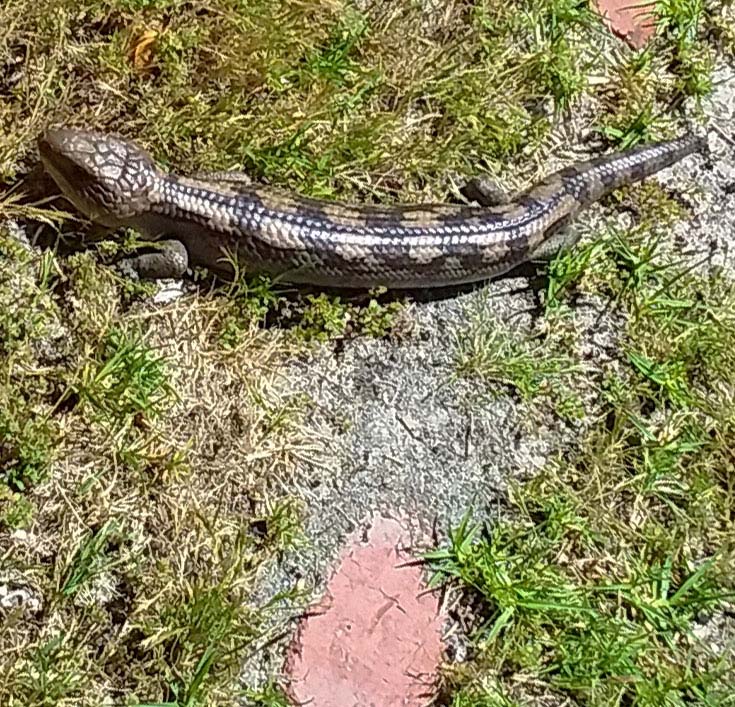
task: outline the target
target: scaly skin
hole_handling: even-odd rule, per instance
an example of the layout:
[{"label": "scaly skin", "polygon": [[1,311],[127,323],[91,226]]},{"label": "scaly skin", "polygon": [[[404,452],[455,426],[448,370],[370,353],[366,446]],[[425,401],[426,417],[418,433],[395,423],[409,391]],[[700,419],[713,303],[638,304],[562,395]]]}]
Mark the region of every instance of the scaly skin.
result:
[{"label": "scaly skin", "polygon": [[703,139],[692,135],[578,163],[555,173],[503,206],[427,205],[363,206],[321,201],[252,186],[225,177],[223,181],[186,178],[165,172],[137,144],[108,134],[70,129],[51,130],[38,142],[43,163],[66,197],[87,217],[110,228],[132,226],[150,239],[172,238],[180,242],[179,257],[220,274],[232,274],[234,261],[244,271],[271,273],[286,281],[326,286],[411,288],[447,286],[494,277],[533,257],[583,208],[623,185],[636,182],[705,147]]}]

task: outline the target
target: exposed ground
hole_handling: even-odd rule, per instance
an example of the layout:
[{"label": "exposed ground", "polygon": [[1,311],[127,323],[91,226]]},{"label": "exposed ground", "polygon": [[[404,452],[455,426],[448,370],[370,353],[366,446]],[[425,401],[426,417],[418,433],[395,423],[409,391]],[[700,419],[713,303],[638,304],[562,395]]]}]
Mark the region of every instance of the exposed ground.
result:
[{"label": "exposed ground", "polygon": [[[732,579],[735,335],[732,248],[735,229],[735,121],[734,12],[731,3],[659,2],[661,20],[649,49],[634,53],[608,34],[582,3],[560,0],[536,2],[378,2],[114,0],[11,0],[0,7],[0,249],[0,705],[285,705],[278,676],[294,617],[328,576],[342,540],[377,509],[405,512],[436,533],[438,548],[429,558],[436,582],[449,581],[453,635],[437,703],[457,707],[509,705],[727,705],[734,681]],[[164,162],[184,170],[243,167],[257,179],[320,196],[374,201],[448,199],[467,176],[483,171],[516,189],[563,162],[696,127],[710,137],[711,164],[693,157],[643,186],[623,191],[583,219],[581,244],[533,274],[526,271],[448,299],[425,302],[289,292],[257,279],[211,289],[199,279],[171,303],[152,287],[123,279],[107,264],[116,250],[108,244],[70,255],[65,237],[51,250],[39,244],[84,229],[46,199],[26,202],[17,183],[35,167],[34,139],[46,125],[64,121],[111,129],[141,140]]]}]

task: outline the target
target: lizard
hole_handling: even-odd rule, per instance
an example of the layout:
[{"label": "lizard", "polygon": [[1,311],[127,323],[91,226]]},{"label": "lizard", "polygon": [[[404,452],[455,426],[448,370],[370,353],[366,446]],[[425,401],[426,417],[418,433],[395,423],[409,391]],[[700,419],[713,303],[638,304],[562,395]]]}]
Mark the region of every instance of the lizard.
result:
[{"label": "lizard", "polygon": [[135,261],[141,277],[179,277],[192,265],[203,266],[219,276],[231,276],[237,271],[266,273],[288,282],[342,288],[431,288],[465,284],[499,276],[521,263],[551,253],[563,243],[564,228],[583,209],[618,188],[639,181],[693,153],[706,151],[705,139],[691,133],[675,139],[640,146],[571,165],[543,179],[507,203],[495,203],[480,190],[479,204],[358,205],[319,200],[253,185],[237,174],[221,173],[203,177],[187,177],[163,170],[139,144],[109,133],[71,128],[49,129],[38,141],[42,163],[65,197],[88,219],[110,229],[130,226],[148,239],[161,241],[160,251],[138,256]]}]

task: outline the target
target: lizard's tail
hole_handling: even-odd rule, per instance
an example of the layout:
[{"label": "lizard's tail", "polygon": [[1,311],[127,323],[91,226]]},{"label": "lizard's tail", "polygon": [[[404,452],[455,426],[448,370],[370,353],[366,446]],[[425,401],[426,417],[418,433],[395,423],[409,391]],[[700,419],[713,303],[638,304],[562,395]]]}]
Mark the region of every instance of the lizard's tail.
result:
[{"label": "lizard's tail", "polygon": [[708,149],[706,138],[691,134],[673,140],[649,144],[613,154],[593,159],[562,170],[551,177],[561,181],[566,192],[577,200],[580,209],[605,196],[621,186],[637,182],[675,163],[684,157],[696,152],[706,153]]},{"label": "lizard's tail", "polygon": [[517,201],[527,206],[547,203],[550,194],[556,197],[556,212],[548,216],[548,225],[527,244],[534,258],[545,258],[557,251],[561,243],[567,245],[574,242],[574,236],[565,235],[564,228],[574,216],[587,206],[618,188],[641,180],[673,164],[684,157],[695,152],[708,152],[706,138],[691,134],[674,140],[655,143],[600,157],[568,167],[551,175],[520,196]]}]

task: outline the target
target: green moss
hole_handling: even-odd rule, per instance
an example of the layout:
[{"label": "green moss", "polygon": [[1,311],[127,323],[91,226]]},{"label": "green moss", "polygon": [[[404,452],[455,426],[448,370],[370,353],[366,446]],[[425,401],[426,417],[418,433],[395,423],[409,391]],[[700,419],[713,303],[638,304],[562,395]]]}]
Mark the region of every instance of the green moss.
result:
[{"label": "green moss", "polygon": [[20,493],[14,493],[8,488],[0,485],[0,527],[5,526],[11,530],[22,529],[27,527],[31,524],[35,510],[34,504]]},{"label": "green moss", "polygon": [[299,341],[326,341],[351,336],[364,335],[379,338],[389,335],[393,329],[402,306],[398,301],[383,303],[378,302],[382,291],[374,291],[366,303],[344,301],[340,296],[323,293],[316,295],[306,295],[302,305],[297,305],[293,336]]}]

